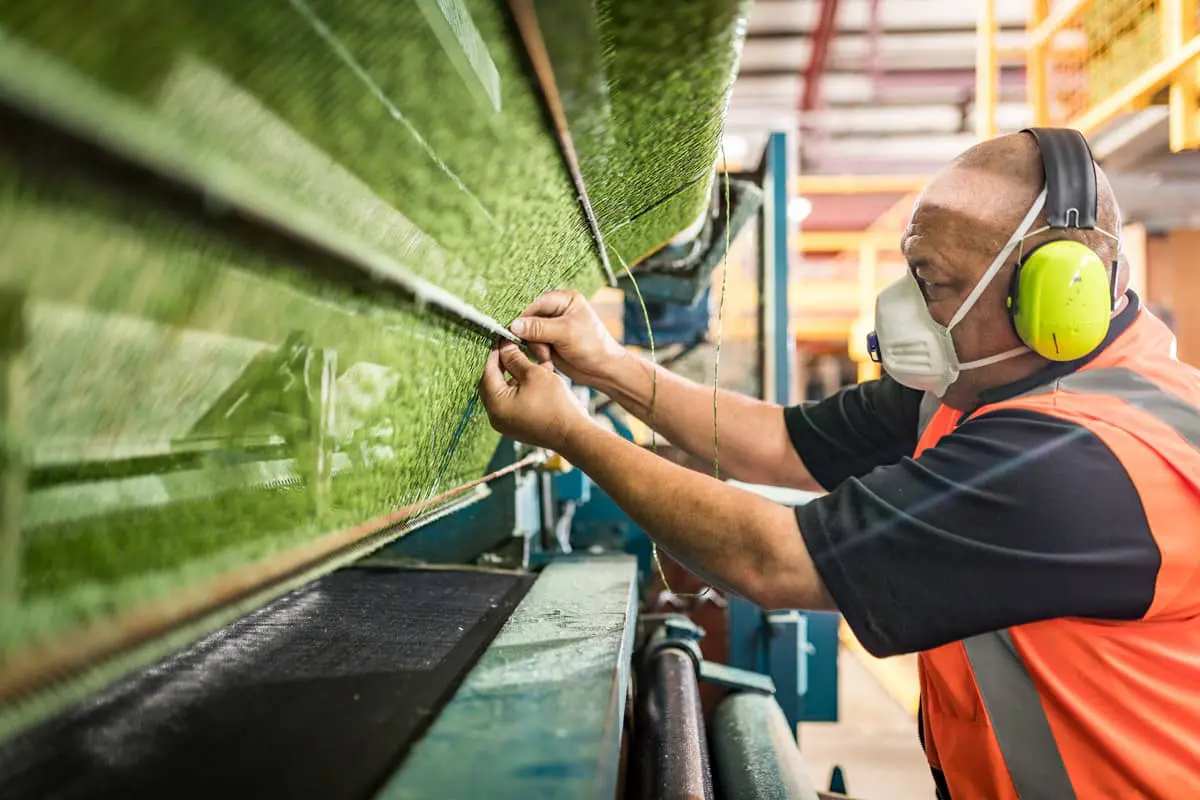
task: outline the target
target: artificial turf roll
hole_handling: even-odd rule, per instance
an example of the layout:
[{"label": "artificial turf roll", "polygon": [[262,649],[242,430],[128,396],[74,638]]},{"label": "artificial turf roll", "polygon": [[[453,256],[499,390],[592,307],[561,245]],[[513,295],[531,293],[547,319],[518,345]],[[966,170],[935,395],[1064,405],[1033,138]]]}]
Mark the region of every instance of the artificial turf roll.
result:
[{"label": "artificial turf roll", "polygon": [[[0,289],[21,303],[26,342],[1,368],[22,374],[19,402],[4,405],[5,442],[17,442],[26,483],[16,538],[20,562],[11,606],[0,608],[0,665],[24,647],[171,597],[173,592],[319,536],[412,505],[482,474],[497,441],[473,396],[490,339],[366,279],[351,265],[246,217],[205,193],[185,189],[96,146],[124,124],[157,150],[198,172],[242,182],[311,215],[506,324],[540,292],[564,284],[591,293],[603,280],[600,261],[506,5],[498,2],[335,0],[111,2],[13,0],[0,6],[0,83],[72,112],[69,132],[28,110],[3,106],[0,122]],[[705,206],[724,108],[744,26],[744,3],[703,0],[686,4],[601,0],[584,32],[604,79],[586,67],[576,74],[590,89],[571,95],[581,165],[608,247],[627,261],[650,252],[695,218]]]}]

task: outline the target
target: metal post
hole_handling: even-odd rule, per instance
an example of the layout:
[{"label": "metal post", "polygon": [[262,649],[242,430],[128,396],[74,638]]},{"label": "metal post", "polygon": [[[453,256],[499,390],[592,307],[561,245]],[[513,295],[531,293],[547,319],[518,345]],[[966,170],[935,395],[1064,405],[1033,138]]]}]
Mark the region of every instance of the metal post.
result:
[{"label": "metal post", "polygon": [[28,336],[24,293],[7,290],[0,292],[0,611],[13,608],[19,603],[21,591],[21,509],[26,483],[23,435],[26,429],[26,407],[24,369],[22,354]]},{"label": "metal post", "polygon": [[[1048,87],[1047,82],[1047,65],[1049,54],[1054,50],[1044,41],[1038,42],[1031,40],[1031,44],[1026,56],[1027,99],[1032,109],[1033,125],[1038,126],[1046,126],[1050,124]],[[1027,24],[1027,33],[1031,35],[1045,20],[1049,12],[1049,0],[1032,0],[1030,18]]]},{"label": "metal post", "polygon": [[[1197,108],[1198,93],[1195,70],[1185,69],[1177,72],[1172,79],[1169,91],[1169,144],[1172,152],[1200,147],[1200,113]],[[1196,0],[1162,0],[1160,7],[1160,22],[1162,34],[1164,60],[1169,59],[1181,51],[1188,42],[1196,36]]]},{"label": "metal post", "polygon": [[787,133],[777,131],[769,134],[764,160],[763,250],[765,259],[762,290],[763,344],[765,348],[763,398],[785,405],[792,402],[790,359],[794,347],[791,337],[788,285],[790,266],[788,206],[789,198],[789,137]]},{"label": "metal post", "polygon": [[980,141],[996,137],[995,110],[998,92],[999,73],[995,45],[996,28],[995,9],[995,0],[980,0],[977,28],[976,84],[975,100],[976,133]]}]

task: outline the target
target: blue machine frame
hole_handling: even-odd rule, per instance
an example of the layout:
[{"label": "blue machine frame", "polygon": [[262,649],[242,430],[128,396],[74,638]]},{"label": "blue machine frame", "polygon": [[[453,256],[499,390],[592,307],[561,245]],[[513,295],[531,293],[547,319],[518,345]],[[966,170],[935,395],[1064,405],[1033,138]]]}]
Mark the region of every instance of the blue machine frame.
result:
[{"label": "blue machine frame", "polygon": [[[768,612],[742,598],[730,598],[728,615],[729,665],[767,675],[775,682],[777,699],[791,727],[802,721],[836,721],[838,717],[838,635],[840,616],[835,613],[794,611]],[[790,137],[784,132],[771,133],[762,159],[761,178],[764,194],[760,233],[760,259],[763,396],[783,405],[792,403],[791,365],[794,349],[791,332],[788,287],[790,262],[788,207],[788,159],[791,148]],[[648,536],[602,491],[577,470],[554,478],[554,490],[558,501],[576,501],[572,526],[572,546],[578,548],[622,549],[637,556],[642,581],[650,578],[650,548]],[[612,412],[605,412],[617,433],[632,440],[630,432]],[[680,334],[684,317],[663,318],[672,330],[662,332]],[[708,322],[686,317],[693,330],[706,328]],[[644,334],[635,332],[632,338],[641,345]],[[661,342],[658,328],[654,329],[656,344]]]},{"label": "blue machine frame", "polygon": [[[840,617],[837,613],[794,611],[769,613],[742,598],[729,598],[729,665],[770,674],[776,685],[778,701],[792,727],[802,721],[836,721],[838,717],[838,662]],[[794,344],[791,333],[788,289],[790,266],[788,160],[792,149],[789,134],[776,131],[769,136],[762,162],[764,196],[760,247],[762,293],[764,396],[783,406],[793,402],[791,371]]]}]

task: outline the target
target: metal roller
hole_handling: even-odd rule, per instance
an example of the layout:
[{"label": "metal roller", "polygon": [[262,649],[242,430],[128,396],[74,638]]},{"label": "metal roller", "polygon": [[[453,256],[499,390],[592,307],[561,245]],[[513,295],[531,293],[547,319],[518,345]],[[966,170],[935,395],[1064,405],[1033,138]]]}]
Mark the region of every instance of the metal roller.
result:
[{"label": "metal roller", "polygon": [[818,800],[818,794],[809,777],[782,710],[772,695],[758,692],[739,692],[730,695],[718,705],[713,715],[711,728],[715,779],[720,797],[741,800]]},{"label": "metal roller", "polygon": [[667,646],[650,653],[645,663],[637,712],[637,743],[634,754],[636,762],[632,779],[634,791],[629,796],[647,800],[713,800],[714,796],[694,658],[682,648]]}]

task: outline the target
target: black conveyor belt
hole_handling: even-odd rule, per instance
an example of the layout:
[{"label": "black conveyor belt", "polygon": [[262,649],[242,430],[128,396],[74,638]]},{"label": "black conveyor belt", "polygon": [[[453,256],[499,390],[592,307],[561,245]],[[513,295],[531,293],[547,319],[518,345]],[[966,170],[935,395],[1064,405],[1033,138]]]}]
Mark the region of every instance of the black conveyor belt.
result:
[{"label": "black conveyor belt", "polygon": [[86,703],[0,746],[0,798],[142,797],[361,797],[379,786],[456,687],[527,590],[532,576],[461,570],[382,570],[359,568],[335,572],[214,633],[189,648],[127,678]]}]

